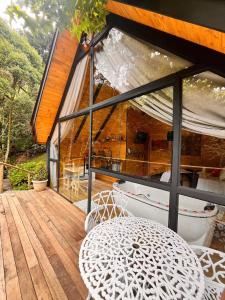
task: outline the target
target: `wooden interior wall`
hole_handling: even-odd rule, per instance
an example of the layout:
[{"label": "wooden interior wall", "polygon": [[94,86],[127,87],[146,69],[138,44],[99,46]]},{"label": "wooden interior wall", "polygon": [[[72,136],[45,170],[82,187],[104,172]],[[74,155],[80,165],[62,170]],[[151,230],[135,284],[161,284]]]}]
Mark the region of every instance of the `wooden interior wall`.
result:
[{"label": "wooden interior wall", "polygon": [[72,37],[68,31],[64,31],[59,34],[57,40],[56,45],[47,78],[42,96],[40,102],[35,122],[35,127],[37,142],[41,144],[45,144],[52,128],[63,94],[74,58],[77,49],[78,43],[77,39]]},{"label": "wooden interior wall", "polygon": [[[168,132],[172,131],[172,127],[153,118],[128,103],[121,103],[115,110],[108,121],[104,129],[101,133],[97,141],[93,143],[93,151],[97,156],[101,156],[103,150],[107,156],[112,156],[112,158],[121,160],[121,171],[132,175],[146,176],[160,174],[170,169],[170,165],[172,153],[172,142],[166,140]],[[183,165],[196,166],[204,166],[216,168],[220,166],[222,152],[225,147],[225,142],[221,140],[211,137],[201,135],[200,150],[198,154],[192,154],[182,153],[182,157],[181,161]],[[84,156],[88,154],[89,119],[87,119],[79,137],[75,143],[71,142],[80,123],[81,123],[83,116],[73,120],[73,126],[70,131],[69,135],[65,138],[61,144],[61,160],[62,164],[78,157],[82,158],[78,163],[82,166]],[[94,113],[93,130],[93,137],[95,136],[111,107]],[[144,132],[148,134],[148,138],[146,142],[142,144],[135,141],[137,132]],[[183,129],[182,135],[182,139],[188,136],[199,135]],[[96,167],[100,167],[100,160],[96,160]],[[123,138],[121,141],[115,140],[118,136]],[[195,146],[188,144],[189,149]],[[143,163],[151,160],[151,164]],[[221,152],[218,144],[222,147]],[[107,180],[104,178],[100,176],[102,180]],[[224,166],[225,160],[222,166]]]},{"label": "wooden interior wall", "polygon": [[225,33],[221,32],[201,26],[193,24],[183,21],[179,20],[159,14],[143,9],[111,0],[108,0],[106,7],[109,12],[119,15],[123,17],[156,29],[169,33],[176,36],[190,41],[223,53],[225,53]]},{"label": "wooden interior wall", "polygon": [[[127,149],[129,148],[130,155],[127,153],[126,171],[130,174],[143,176],[152,175],[165,172],[171,168],[167,165],[171,163],[171,157],[172,153],[171,148],[171,144],[168,142],[167,144],[167,133],[172,130],[172,127],[153,118],[136,108],[131,106],[128,111],[127,116]],[[145,143],[136,143],[136,133],[141,132],[147,133],[148,137]],[[155,140],[155,143],[163,141],[168,146],[162,149],[156,147],[153,150],[152,144]],[[145,161],[158,162],[163,164],[158,164],[150,163],[152,164],[141,163],[137,161]],[[129,162],[129,160],[133,161],[135,162]]]}]

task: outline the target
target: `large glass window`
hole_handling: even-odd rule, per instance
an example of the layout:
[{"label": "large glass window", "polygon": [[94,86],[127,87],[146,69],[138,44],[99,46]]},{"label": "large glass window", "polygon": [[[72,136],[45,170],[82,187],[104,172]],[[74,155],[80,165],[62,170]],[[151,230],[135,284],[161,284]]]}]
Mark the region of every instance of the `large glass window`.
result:
[{"label": "large glass window", "polygon": [[92,167],[113,171],[135,176],[140,176],[149,179],[170,183],[170,178],[173,132],[172,128],[173,110],[173,88],[169,87],[134,99],[99,110],[93,113],[93,123],[92,140],[93,144],[92,151]]},{"label": "large glass window", "polygon": [[183,100],[182,123],[181,163],[181,185],[189,187],[220,194],[225,194],[225,121],[224,117],[225,113],[225,79],[211,72],[205,72],[185,79],[183,82]]},{"label": "large glass window", "polygon": [[94,68],[94,78],[95,102],[99,102],[128,91],[183,69],[190,66],[191,63],[158,47],[129,35],[113,27],[106,38],[95,46]]},{"label": "large glass window", "polygon": [[225,230],[225,206],[221,206],[210,203],[200,200],[196,196],[196,198],[187,197],[180,194],[179,199],[178,229],[178,234],[182,236],[188,243],[196,245],[202,245],[219,250],[225,252],[224,244]]},{"label": "large glass window", "polygon": [[[114,215],[119,215],[121,211],[119,207],[122,203],[123,208],[131,215],[138,217],[143,217],[151,219],[156,221],[166,226],[168,225],[169,197],[169,192],[128,181],[121,181],[114,177],[101,174],[97,173],[93,173],[92,185],[91,196],[92,194],[91,208],[93,209],[101,202],[105,199],[105,203],[110,204],[108,207],[102,208],[99,209],[101,215],[103,212],[106,219],[109,212],[110,215],[112,209],[111,205],[113,198],[118,206],[116,210],[115,208],[112,213]],[[79,201],[75,202],[76,207],[77,206],[86,213],[87,209],[87,199]]]},{"label": "large glass window", "polygon": [[57,189],[57,162],[53,161],[50,161],[50,187],[54,190],[56,191]]},{"label": "large glass window", "polygon": [[60,148],[60,169],[59,188],[59,192],[67,198],[72,202],[75,202],[80,200],[87,199],[88,185],[88,155],[89,133],[89,115],[85,115],[76,118],[72,120],[66,121],[61,123]]},{"label": "large glass window", "polygon": [[[182,96],[178,101],[182,101],[182,114],[178,121],[182,120],[181,139],[181,152],[180,171],[180,181],[177,186],[171,186],[173,149],[178,154],[179,146],[175,149],[173,123],[179,131],[179,122],[173,120],[174,110],[173,91],[178,77],[173,77],[169,87],[165,88],[165,82],[159,90],[146,93],[147,85],[143,91],[141,86],[190,67],[191,63],[175,55],[113,27],[104,39],[94,46],[94,84],[90,88],[90,57],[86,56],[78,64],[60,116],[66,116],[89,106],[89,90],[93,88],[93,103],[95,104],[130,91],[128,100],[108,106],[104,102],[104,108],[94,106],[91,121],[89,114],[80,116],[68,121],[61,122],[60,148],[55,141],[55,150],[60,153],[59,192],[85,212],[87,212],[89,170],[88,161],[89,149],[91,145],[91,165],[92,169],[91,196],[94,197],[102,192],[118,192],[126,201],[126,209],[134,216],[150,218],[167,226],[168,222],[176,227],[176,221],[178,216],[178,233],[189,243],[207,246],[224,251],[225,223],[225,208],[199,199],[208,199],[207,193],[199,193],[199,190],[225,195],[225,78],[208,71],[183,79]],[[179,205],[177,216],[170,208],[170,216],[176,220],[168,220],[170,200],[175,202],[171,195],[181,192],[187,194],[191,191],[191,197],[179,195]],[[58,163],[51,161],[51,185],[55,188],[54,175],[57,171]],[[132,90],[139,87],[140,93],[140,97],[133,98]],[[90,132],[90,120],[92,124],[92,145],[89,144]],[[222,198],[212,194],[212,202]],[[96,206],[92,199],[91,205],[92,209]],[[186,190],[180,186],[192,188]]]}]

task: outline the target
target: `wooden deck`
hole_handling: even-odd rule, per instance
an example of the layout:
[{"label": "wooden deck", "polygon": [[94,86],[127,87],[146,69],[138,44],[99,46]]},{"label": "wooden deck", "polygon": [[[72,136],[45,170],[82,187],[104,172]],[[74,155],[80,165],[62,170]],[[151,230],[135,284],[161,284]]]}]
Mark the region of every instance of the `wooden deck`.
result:
[{"label": "wooden deck", "polygon": [[32,191],[8,192],[0,195],[0,227],[1,231],[0,246],[0,299],[14,300],[21,299],[26,300],[41,299],[55,299],[59,300],[70,299],[78,300],[87,298],[87,291],[80,276],[78,265],[78,258],[80,245],[85,235],[84,230],[84,220],[85,214],[50,189],[39,193]]}]

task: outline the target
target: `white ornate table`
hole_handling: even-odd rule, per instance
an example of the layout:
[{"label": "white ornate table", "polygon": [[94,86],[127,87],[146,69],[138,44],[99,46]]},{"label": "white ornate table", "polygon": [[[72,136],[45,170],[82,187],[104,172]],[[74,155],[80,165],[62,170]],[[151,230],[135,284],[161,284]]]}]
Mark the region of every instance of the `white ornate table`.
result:
[{"label": "white ornate table", "polygon": [[130,217],[123,217],[110,220],[100,224],[90,231],[84,240],[81,247],[79,259],[79,264],[81,275],[90,293],[94,299],[115,300],[113,299],[130,300],[135,299],[142,300],[146,299],[151,300],[179,300],[183,299],[188,300],[194,300],[201,299],[204,291],[204,275],[199,261],[196,255],[184,240],[171,230],[160,224],[144,218]]}]

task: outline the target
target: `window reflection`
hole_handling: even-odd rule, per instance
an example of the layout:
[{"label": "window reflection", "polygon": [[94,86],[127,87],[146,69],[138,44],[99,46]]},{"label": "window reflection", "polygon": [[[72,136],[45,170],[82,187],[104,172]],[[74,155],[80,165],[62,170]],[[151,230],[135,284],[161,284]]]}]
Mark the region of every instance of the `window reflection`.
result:
[{"label": "window reflection", "polygon": [[53,190],[57,190],[57,162],[50,161],[50,186]]},{"label": "window reflection", "polygon": [[225,252],[224,242],[225,232],[225,207],[203,201],[197,198],[193,198],[181,195],[179,197],[178,231],[178,235],[179,234],[189,243],[194,245],[198,245],[212,248],[220,251]]},{"label": "window reflection", "polygon": [[157,181],[170,182],[171,159],[172,151],[172,134],[173,91],[171,87],[122,103],[102,109],[93,113],[93,129],[92,133],[93,147],[92,156],[93,160],[92,164],[94,167],[124,173],[130,175],[139,176]]},{"label": "window reflection", "polygon": [[66,121],[61,123],[60,154],[60,169],[59,188],[59,192],[72,202],[78,201],[87,198],[88,186],[88,154],[89,132],[89,116],[84,115],[76,118],[72,120]]},{"label": "window reflection", "polygon": [[183,128],[182,132],[181,157],[182,172],[181,181],[182,185],[191,187],[220,194],[225,194],[225,124],[224,120],[225,108],[225,79],[217,75],[210,72],[205,72],[185,79],[183,83],[183,113],[182,122]]},{"label": "window reflection", "polygon": [[109,33],[107,38],[97,44],[95,48],[95,57],[94,55],[95,64],[94,81],[96,94],[95,101],[99,102],[121,93],[123,93],[150,82],[176,72],[190,66],[190,62],[185,60],[151,44],[133,37],[115,28],[113,28]]}]

